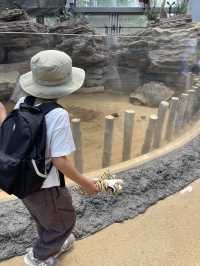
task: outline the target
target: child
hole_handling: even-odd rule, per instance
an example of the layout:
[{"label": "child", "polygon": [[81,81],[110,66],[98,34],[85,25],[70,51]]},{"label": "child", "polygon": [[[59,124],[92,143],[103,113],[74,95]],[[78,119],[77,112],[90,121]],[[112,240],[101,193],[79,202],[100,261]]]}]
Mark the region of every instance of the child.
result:
[{"label": "child", "polygon": [[[36,223],[38,232],[38,239],[32,248],[30,248],[24,258],[25,265],[34,266],[55,266],[59,265],[58,256],[72,247],[74,240],[73,234],[71,233],[75,223],[75,212],[73,208],[71,196],[66,187],[60,187],[60,183],[58,170],[73,180],[89,193],[94,194],[98,192],[98,189],[94,182],[79,173],[70,161],[67,156],[75,150],[74,143],[70,127],[69,117],[67,111],[62,108],[56,108],[48,113],[45,117],[47,130],[46,157],[47,163],[51,160],[53,165],[40,191],[31,194],[23,199],[25,205],[31,214]],[[31,60],[31,71],[21,76],[19,81],[22,89],[26,94],[36,97],[35,105],[40,104],[45,101],[57,100],[74,92],[80,88],[84,82],[85,74],[83,69],[72,67],[72,59],[63,52],[55,50],[46,50],[36,54]],[[2,123],[6,116],[6,112],[4,106],[0,103],[0,123]],[[18,102],[15,108],[18,108],[25,98],[21,98]]]}]

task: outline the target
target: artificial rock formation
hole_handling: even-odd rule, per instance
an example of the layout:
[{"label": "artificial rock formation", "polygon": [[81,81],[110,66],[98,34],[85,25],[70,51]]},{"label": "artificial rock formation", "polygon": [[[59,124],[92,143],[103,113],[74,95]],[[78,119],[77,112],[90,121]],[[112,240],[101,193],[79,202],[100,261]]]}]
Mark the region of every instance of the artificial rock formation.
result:
[{"label": "artificial rock formation", "polygon": [[60,40],[55,47],[55,48],[66,52],[72,57],[74,66],[83,67],[86,71],[86,81],[85,86],[91,87],[95,86],[99,86],[103,85],[104,81],[104,67],[108,65],[108,55],[105,49],[104,44],[104,40],[100,37],[95,37],[95,38],[91,35],[86,35],[82,36],[78,35],[72,35],[68,36],[56,37]]},{"label": "artificial rock formation", "polygon": [[191,15],[177,15],[175,16],[174,16],[166,18],[162,18],[156,21],[149,21],[148,24],[149,27],[156,27],[167,28],[171,28],[186,26],[188,25],[188,23],[192,22],[192,18]]},{"label": "artificial rock formation", "polygon": [[5,9],[0,12],[0,22],[8,21],[6,22],[20,20],[25,20],[29,19],[28,15],[27,14],[24,10],[20,9]]},{"label": "artificial rock formation", "polygon": [[163,101],[167,101],[174,95],[174,91],[168,87],[164,84],[159,82],[155,82],[151,81],[152,82],[146,83],[142,86],[137,88],[134,92],[132,92],[130,96],[130,100],[133,104],[137,103],[148,106],[152,107],[156,107],[159,106],[160,102]]},{"label": "artificial rock formation", "polygon": [[[28,15],[24,10],[15,8],[17,9],[4,9],[1,11],[0,12],[0,32],[34,32],[36,33],[41,32],[45,32],[47,31],[47,27],[43,25],[35,23],[33,23]],[[4,44],[1,44],[1,49],[3,45]],[[16,45],[17,47],[17,42]]]},{"label": "artificial rock formation", "polygon": [[64,6],[65,1],[63,0],[39,0],[41,1],[35,0],[1,0],[0,3],[0,8],[14,8],[16,7],[15,3],[18,5],[16,6],[20,6],[30,14],[33,15],[39,15],[43,14],[43,15],[47,14],[50,15],[54,15],[60,7]]},{"label": "artificial rock formation", "polygon": [[67,18],[69,19],[57,24],[56,26],[50,27],[49,32],[52,33],[72,34],[95,34],[95,32],[92,28],[88,21],[85,17],[74,17],[70,18]]},{"label": "artificial rock formation", "polygon": [[[46,40],[43,35],[34,34],[40,32],[44,33],[47,32],[47,27],[43,25],[32,22],[29,17],[24,10],[19,9],[15,9],[11,10],[7,9],[0,12],[0,40],[1,38],[0,47],[0,93],[2,99],[7,99],[12,93],[18,79],[20,73],[28,70],[27,63],[25,68],[24,66],[26,61],[33,55],[37,52],[40,51],[49,45],[50,40]],[[14,64],[13,67],[10,65]]]},{"label": "artificial rock formation", "polygon": [[[18,63],[20,68],[20,64],[29,61],[31,56],[37,52],[46,49],[58,49],[67,53],[72,57],[73,65],[84,68],[86,72],[86,78],[85,87],[93,87],[104,86],[105,91],[111,91],[115,93],[124,93],[128,94],[135,92],[145,84],[151,82],[155,82],[162,83],[170,89],[177,95],[185,90],[186,73],[195,69],[198,73],[200,24],[188,22],[190,20],[182,19],[181,25],[171,23],[169,28],[162,25],[148,28],[134,35],[124,36],[118,36],[112,35],[106,36],[94,35],[95,32],[85,19],[76,17],[49,28],[43,25],[31,22],[30,20],[19,20],[11,22],[0,22],[0,36],[1,40],[0,49],[0,63]],[[3,33],[5,32],[18,32],[16,33]],[[30,33],[18,33],[27,31]],[[41,34],[35,34],[35,32],[41,32]],[[21,73],[21,69],[16,70]]]},{"label": "artificial rock formation", "polygon": [[1,40],[0,49],[0,63],[9,63],[25,61],[37,51],[41,50],[41,48],[46,46],[46,41],[44,37],[39,35],[33,35],[40,32],[44,33],[47,32],[47,27],[43,25],[32,22],[24,11],[20,9],[15,9],[11,10],[7,9],[9,10],[4,10],[0,12],[0,36]]},{"label": "artificial rock formation", "polygon": [[10,71],[12,72],[3,73],[5,72],[0,72],[0,100],[9,99],[10,96],[14,89],[16,85],[16,83],[19,77],[19,72],[15,71]]},{"label": "artificial rock formation", "polygon": [[[153,81],[156,82],[161,82],[170,88],[174,89],[176,94],[182,93],[185,89],[186,72],[196,69],[198,73],[199,51],[200,43],[199,39],[200,31],[200,24],[187,23],[182,26],[177,28],[175,27],[166,28],[156,27],[154,28],[150,27],[134,36],[122,37],[112,37],[109,49],[111,61],[109,60],[110,64],[115,71],[111,70],[105,83],[105,88],[108,87],[115,91],[118,83],[120,91],[135,91],[139,87],[146,83]],[[107,87],[107,80],[114,82],[109,82]]]}]

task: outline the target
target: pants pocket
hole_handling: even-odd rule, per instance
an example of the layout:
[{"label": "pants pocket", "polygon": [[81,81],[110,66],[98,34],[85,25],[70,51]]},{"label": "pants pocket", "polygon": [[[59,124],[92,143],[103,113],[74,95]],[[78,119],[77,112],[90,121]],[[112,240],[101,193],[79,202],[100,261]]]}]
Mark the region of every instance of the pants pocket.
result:
[{"label": "pants pocket", "polygon": [[58,222],[56,223],[65,228],[73,227],[73,226],[75,223],[76,218],[75,213],[75,211],[72,204],[72,199],[70,194],[67,189],[63,188],[53,188],[51,192],[51,198],[54,211],[55,212],[54,217],[57,221]]}]

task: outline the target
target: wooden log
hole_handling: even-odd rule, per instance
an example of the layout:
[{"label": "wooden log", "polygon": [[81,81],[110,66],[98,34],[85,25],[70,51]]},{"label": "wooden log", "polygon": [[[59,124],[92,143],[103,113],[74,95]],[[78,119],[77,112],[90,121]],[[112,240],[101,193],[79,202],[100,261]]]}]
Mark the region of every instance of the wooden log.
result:
[{"label": "wooden log", "polygon": [[186,75],[186,80],[185,89],[186,91],[192,89],[192,72],[188,72]]},{"label": "wooden log", "polygon": [[123,150],[122,159],[123,161],[128,160],[131,158],[132,139],[133,135],[133,130],[134,122],[135,112],[132,110],[128,110],[125,112],[124,123],[124,129],[123,146]]},{"label": "wooden log", "polygon": [[193,100],[193,116],[198,112],[199,112],[200,107],[199,103],[200,97],[200,86],[193,86],[193,90],[195,90],[195,92]]},{"label": "wooden log", "polygon": [[185,123],[189,123],[191,120],[194,110],[194,105],[195,95],[196,91],[194,90],[189,90],[187,91],[188,97],[188,103],[186,109],[185,116],[184,121],[185,119]]},{"label": "wooden log", "polygon": [[110,166],[111,162],[112,152],[112,141],[113,135],[114,121],[114,117],[111,115],[109,115],[105,117],[105,123],[104,140],[103,156],[102,163],[102,167],[104,168]]},{"label": "wooden log", "polygon": [[159,106],[158,111],[158,121],[156,125],[154,137],[153,143],[153,147],[154,149],[159,148],[161,144],[162,138],[163,129],[167,112],[169,105],[169,103],[165,101],[162,101]]},{"label": "wooden log", "polygon": [[179,100],[179,98],[177,97],[172,97],[170,103],[169,114],[167,123],[166,128],[165,138],[167,141],[171,141],[171,140],[173,136],[175,126],[176,112]]},{"label": "wooden log", "polygon": [[183,128],[186,124],[186,117],[187,109],[189,102],[189,95],[190,94],[186,93],[184,95],[184,101],[182,107],[182,114],[180,124],[181,128]]},{"label": "wooden log", "polygon": [[184,118],[188,102],[188,94],[182,93],[180,97],[180,98],[177,109],[175,124],[175,134],[176,136],[180,135],[182,129],[184,124]]},{"label": "wooden log", "polygon": [[74,160],[76,168],[82,173],[83,173],[83,164],[82,147],[82,140],[80,124],[80,119],[75,118],[71,120],[73,136],[76,148],[76,151],[74,153]]},{"label": "wooden log", "polygon": [[143,154],[148,153],[151,149],[152,144],[153,140],[154,133],[156,126],[156,124],[158,120],[158,116],[154,114],[150,116],[147,130],[146,131],[144,143],[142,147],[142,151],[141,153]]}]

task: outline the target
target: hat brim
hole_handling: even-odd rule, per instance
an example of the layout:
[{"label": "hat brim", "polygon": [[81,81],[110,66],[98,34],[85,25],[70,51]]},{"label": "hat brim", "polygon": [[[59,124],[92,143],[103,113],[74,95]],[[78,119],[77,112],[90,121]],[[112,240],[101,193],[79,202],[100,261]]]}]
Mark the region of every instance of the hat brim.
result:
[{"label": "hat brim", "polygon": [[49,99],[56,99],[64,97],[71,94],[81,88],[84,82],[85,78],[85,72],[84,70],[80,68],[72,67],[72,79],[61,85],[57,86],[44,86],[39,84],[34,81],[32,76],[32,72],[29,72],[23,75],[21,75],[19,81],[22,89],[27,93],[33,96],[38,98]]}]

